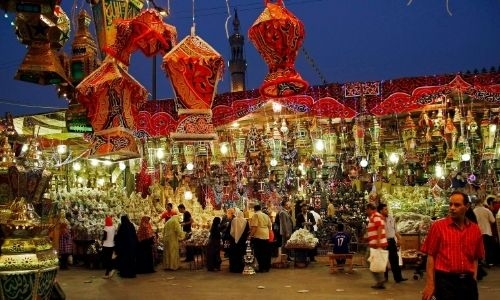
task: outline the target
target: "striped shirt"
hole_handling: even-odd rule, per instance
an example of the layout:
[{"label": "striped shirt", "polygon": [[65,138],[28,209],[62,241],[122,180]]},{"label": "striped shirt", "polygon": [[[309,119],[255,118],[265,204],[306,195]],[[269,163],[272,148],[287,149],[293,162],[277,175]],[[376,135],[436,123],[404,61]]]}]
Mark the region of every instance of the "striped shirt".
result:
[{"label": "striped shirt", "polygon": [[[377,212],[373,212],[369,217],[369,222],[367,228],[367,233],[368,245],[372,247],[387,247],[387,240],[385,230],[385,224],[383,216]],[[377,232],[380,227],[381,229],[381,233],[380,240]]]},{"label": "striped shirt", "polygon": [[435,270],[439,271],[457,273],[472,272],[476,271],[474,264],[475,261],[484,258],[485,255],[481,232],[478,225],[468,220],[466,222],[462,230],[454,223],[450,216],[439,220],[433,223],[425,240],[421,248],[421,251],[434,257]]}]

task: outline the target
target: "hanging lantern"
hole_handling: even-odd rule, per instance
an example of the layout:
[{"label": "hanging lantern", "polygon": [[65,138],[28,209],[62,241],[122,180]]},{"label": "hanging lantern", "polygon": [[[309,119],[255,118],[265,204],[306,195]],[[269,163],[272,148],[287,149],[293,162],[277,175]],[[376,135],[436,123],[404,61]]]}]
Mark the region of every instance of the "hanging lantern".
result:
[{"label": "hanging lantern", "polygon": [[90,157],[99,158],[106,158],[113,161],[140,157],[139,150],[133,132],[138,114],[139,107],[146,101],[147,93],[146,89],[141,85],[111,58],[106,58],[102,65],[95,71],[82,81],[76,88],[78,100],[88,109],[88,117],[95,132],[95,139],[91,147]]},{"label": "hanging lantern", "polygon": [[357,119],[356,119],[355,123],[353,126],[352,131],[355,143],[355,156],[357,157],[361,157],[366,155],[364,138],[365,140],[365,128],[363,123]]},{"label": "hanging lantern", "polygon": [[153,9],[147,9],[131,19],[120,21],[116,27],[116,37],[113,44],[104,48],[105,52],[127,66],[129,65],[130,55],[137,50],[141,50],[143,54],[149,57],[153,56],[159,53],[163,55],[172,49],[177,41],[177,33],[176,28],[163,22],[162,18],[158,11]]},{"label": "hanging lantern", "polygon": [[195,140],[202,141],[215,139],[216,135],[213,127],[211,107],[216,91],[218,82],[221,78],[224,66],[224,62],[222,56],[207,43],[199,37],[195,35],[193,26],[191,34],[185,38],[163,57],[163,67],[172,84],[175,94],[175,99],[180,119],[176,132],[171,133],[171,137],[176,140]]},{"label": "hanging lantern", "polygon": [[28,48],[28,51],[21,65],[16,73],[14,79],[42,85],[60,84],[63,83],[69,83],[70,81],[67,77],[65,70],[62,65],[60,58],[55,50],[51,48],[49,42],[43,42],[35,41],[37,42],[32,42]]},{"label": "hanging lantern", "polygon": [[458,136],[458,131],[453,122],[450,116],[447,117],[444,128],[444,132],[443,136],[445,140],[447,147],[447,158],[452,159],[454,158],[455,154],[456,143]]},{"label": "hanging lantern", "polygon": [[235,163],[244,163],[246,160],[246,150],[245,148],[246,138],[241,129],[240,129],[238,134],[234,140],[235,144],[236,155],[235,159]]},{"label": "hanging lantern", "polygon": [[210,109],[214,98],[218,82],[221,78],[224,66],[224,62],[222,56],[203,40],[192,32],[190,35],[186,37],[168,53],[163,57],[163,66],[175,90],[177,105],[179,109]]},{"label": "hanging lantern", "polygon": [[336,155],[337,151],[338,136],[334,128],[332,123],[330,121],[323,134],[323,137],[325,141],[325,151],[326,161],[325,166],[330,167],[337,165]]},{"label": "hanging lantern", "polygon": [[416,126],[413,120],[410,115],[408,115],[402,127],[402,139],[404,144],[405,150],[405,160],[408,162],[414,162],[418,161],[418,157],[415,152],[416,144]]},{"label": "hanging lantern", "polygon": [[268,97],[282,97],[303,94],[308,87],[308,83],[302,79],[299,73],[295,69],[294,64],[299,49],[302,45],[305,33],[303,24],[298,18],[285,8],[282,0],[278,0],[275,4],[266,0],[266,7],[248,31],[249,38],[265,61],[269,68],[269,72],[266,76],[260,88],[261,95]]},{"label": "hanging lantern", "polygon": [[115,43],[117,32],[117,22],[131,19],[139,14],[144,5],[144,0],[92,0],[92,9],[95,22],[95,27],[99,45],[99,47],[102,51],[107,47]]},{"label": "hanging lantern", "polygon": [[174,143],[171,149],[172,162],[170,163],[174,166],[179,165],[180,159],[180,149],[178,143]]}]

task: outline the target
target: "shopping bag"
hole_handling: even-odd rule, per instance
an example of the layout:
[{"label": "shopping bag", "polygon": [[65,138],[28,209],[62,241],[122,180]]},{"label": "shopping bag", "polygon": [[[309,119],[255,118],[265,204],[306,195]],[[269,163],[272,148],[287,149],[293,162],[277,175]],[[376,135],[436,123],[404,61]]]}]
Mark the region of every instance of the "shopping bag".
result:
[{"label": "shopping bag", "polygon": [[370,255],[368,259],[370,263],[370,271],[376,273],[385,272],[388,262],[388,251],[383,249],[370,248]]}]

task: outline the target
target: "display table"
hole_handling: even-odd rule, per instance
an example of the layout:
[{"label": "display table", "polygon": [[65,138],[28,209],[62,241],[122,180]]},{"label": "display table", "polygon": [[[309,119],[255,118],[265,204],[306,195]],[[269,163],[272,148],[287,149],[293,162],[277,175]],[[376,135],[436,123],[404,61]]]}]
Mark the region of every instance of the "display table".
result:
[{"label": "display table", "polygon": [[185,245],[186,251],[186,253],[191,253],[193,257],[193,260],[189,262],[189,269],[192,270],[196,270],[201,269],[205,266],[206,252],[206,246],[204,245],[198,245],[186,243]]},{"label": "display table", "polygon": [[310,261],[310,253],[315,248],[311,248],[296,246],[285,246],[289,253],[289,255],[293,262],[294,267],[299,268],[305,268],[309,265]]}]

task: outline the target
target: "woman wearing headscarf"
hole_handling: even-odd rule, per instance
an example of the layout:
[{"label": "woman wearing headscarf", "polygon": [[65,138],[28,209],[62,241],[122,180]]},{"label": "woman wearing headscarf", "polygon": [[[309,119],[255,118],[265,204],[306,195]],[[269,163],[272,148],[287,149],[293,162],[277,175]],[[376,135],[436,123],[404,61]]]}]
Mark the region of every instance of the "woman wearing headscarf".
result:
[{"label": "woman wearing headscarf", "polygon": [[163,237],[164,249],[163,260],[164,268],[167,270],[176,270],[179,268],[180,264],[179,245],[179,241],[183,239],[185,235],[181,227],[178,215],[173,215],[165,224],[163,231]]},{"label": "woman wearing headscarf", "polygon": [[115,240],[115,249],[117,256],[117,260],[118,270],[120,277],[127,278],[136,278],[136,267],[137,247],[138,241],[136,231],[134,226],[126,214],[121,217],[121,223],[118,229]]},{"label": "woman wearing headscarf", "polygon": [[147,273],[151,273],[155,272],[154,268],[154,264],[153,249],[155,242],[155,234],[151,225],[149,216],[143,216],[137,232],[138,243],[137,260],[137,273],[142,274]]},{"label": "woman wearing headscarf", "polygon": [[220,271],[221,259],[220,255],[221,241],[221,235],[219,227],[221,222],[221,217],[215,217],[212,222],[207,247],[207,271]]},{"label": "woman wearing headscarf", "polygon": [[113,225],[112,216],[106,216],[105,221],[105,225],[103,230],[102,245],[102,253],[103,263],[105,270],[105,274],[103,278],[107,279],[111,278],[114,274],[112,257],[114,252],[115,244],[114,240],[116,231]]},{"label": "woman wearing headscarf", "polygon": [[244,213],[237,209],[235,216],[231,222],[231,226],[230,235],[232,240],[231,245],[229,249],[229,272],[239,273],[243,272],[244,266],[244,256],[246,252],[246,242],[248,237],[249,231],[249,226],[247,221],[244,217]]}]

